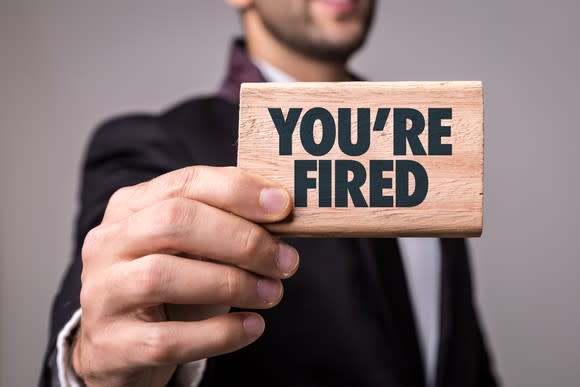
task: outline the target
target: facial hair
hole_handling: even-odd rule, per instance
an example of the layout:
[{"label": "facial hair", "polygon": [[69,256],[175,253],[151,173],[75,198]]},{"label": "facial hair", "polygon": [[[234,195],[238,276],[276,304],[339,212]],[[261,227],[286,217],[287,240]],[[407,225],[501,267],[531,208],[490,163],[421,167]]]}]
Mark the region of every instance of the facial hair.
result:
[{"label": "facial hair", "polygon": [[[324,37],[315,35],[312,31],[316,32],[316,24],[305,3],[303,15],[297,15],[287,14],[283,20],[278,17],[271,17],[262,7],[260,1],[255,1],[255,7],[267,31],[276,39],[286,46],[298,52],[307,57],[311,57],[324,62],[346,62],[354,52],[361,48],[364,44],[372,23],[375,5],[375,1],[369,1],[369,9],[362,22],[363,28],[356,38],[346,44],[338,44],[327,41]],[[341,18],[346,19],[353,15],[346,15]]]}]

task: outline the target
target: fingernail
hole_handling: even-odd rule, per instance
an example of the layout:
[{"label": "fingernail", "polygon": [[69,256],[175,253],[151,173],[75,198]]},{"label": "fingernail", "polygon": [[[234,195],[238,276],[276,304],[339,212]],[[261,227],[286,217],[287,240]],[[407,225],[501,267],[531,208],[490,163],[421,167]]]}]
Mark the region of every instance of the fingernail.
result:
[{"label": "fingernail", "polygon": [[282,290],[280,282],[278,281],[266,278],[260,278],[257,283],[257,288],[258,294],[265,302],[269,304],[275,302],[280,298]]},{"label": "fingernail", "polygon": [[261,335],[264,329],[264,325],[261,319],[254,315],[250,315],[244,319],[242,324],[247,336],[251,338],[257,337]]},{"label": "fingernail", "polygon": [[271,188],[266,188],[261,191],[259,199],[259,203],[262,208],[267,212],[271,214],[278,214],[282,212],[287,208],[289,200],[289,196],[287,192],[281,189]]},{"label": "fingernail", "polygon": [[276,263],[280,271],[286,276],[292,273],[296,268],[298,264],[299,260],[299,256],[297,250],[285,243],[281,242],[278,246],[278,255],[276,258]]}]

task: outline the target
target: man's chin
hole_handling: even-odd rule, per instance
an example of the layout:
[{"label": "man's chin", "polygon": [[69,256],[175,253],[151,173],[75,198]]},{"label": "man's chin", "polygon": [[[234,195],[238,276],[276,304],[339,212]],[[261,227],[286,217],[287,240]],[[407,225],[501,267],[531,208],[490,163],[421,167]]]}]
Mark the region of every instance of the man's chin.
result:
[{"label": "man's chin", "polygon": [[355,52],[362,46],[363,42],[362,40],[343,42],[345,41],[329,41],[319,42],[315,44],[305,45],[302,48],[303,53],[309,56],[323,61],[334,62],[346,62],[350,57]]},{"label": "man's chin", "polygon": [[354,35],[353,34],[346,36],[339,36],[335,35],[324,38],[324,42],[329,48],[329,50],[335,50],[339,52],[351,52],[355,50],[361,46],[363,42],[364,38],[362,34]]},{"label": "man's chin", "polygon": [[346,60],[363,45],[366,37],[363,31],[358,30],[346,34],[344,30],[337,33],[330,33],[320,39],[317,45],[323,57],[336,60]]}]

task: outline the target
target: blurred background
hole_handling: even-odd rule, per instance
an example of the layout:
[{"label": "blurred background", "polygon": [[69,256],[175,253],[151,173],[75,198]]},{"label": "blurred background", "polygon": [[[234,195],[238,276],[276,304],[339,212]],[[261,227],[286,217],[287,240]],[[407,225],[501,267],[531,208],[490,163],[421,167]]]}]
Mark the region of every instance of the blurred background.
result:
[{"label": "blurred background", "polygon": [[[485,224],[482,238],[471,240],[478,303],[501,377],[507,387],[579,386],[580,374],[580,259],[579,244],[580,218],[579,147],[580,36],[578,0],[399,1],[381,0],[370,41],[353,62],[354,70],[372,80],[483,80],[485,91]],[[80,161],[89,135],[98,122],[115,114],[130,111],[159,111],[187,96],[213,92],[221,81],[230,40],[241,31],[236,13],[221,1],[133,0],[117,1],[29,0],[0,0],[0,386],[29,386],[36,382],[47,337],[49,306],[70,255]]]}]

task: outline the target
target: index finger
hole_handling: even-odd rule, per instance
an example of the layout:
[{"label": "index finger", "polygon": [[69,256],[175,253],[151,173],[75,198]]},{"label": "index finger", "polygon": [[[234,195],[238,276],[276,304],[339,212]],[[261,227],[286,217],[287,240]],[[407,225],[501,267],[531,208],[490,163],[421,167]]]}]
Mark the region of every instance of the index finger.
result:
[{"label": "index finger", "polygon": [[292,209],[292,203],[289,192],[277,184],[260,176],[252,174],[241,169],[234,167],[191,166],[170,172],[138,185],[123,188],[114,193],[109,201],[103,222],[112,222],[120,220],[157,202],[176,197],[181,197],[202,202],[211,206],[230,212],[254,222],[265,223],[280,221],[287,217]]}]

